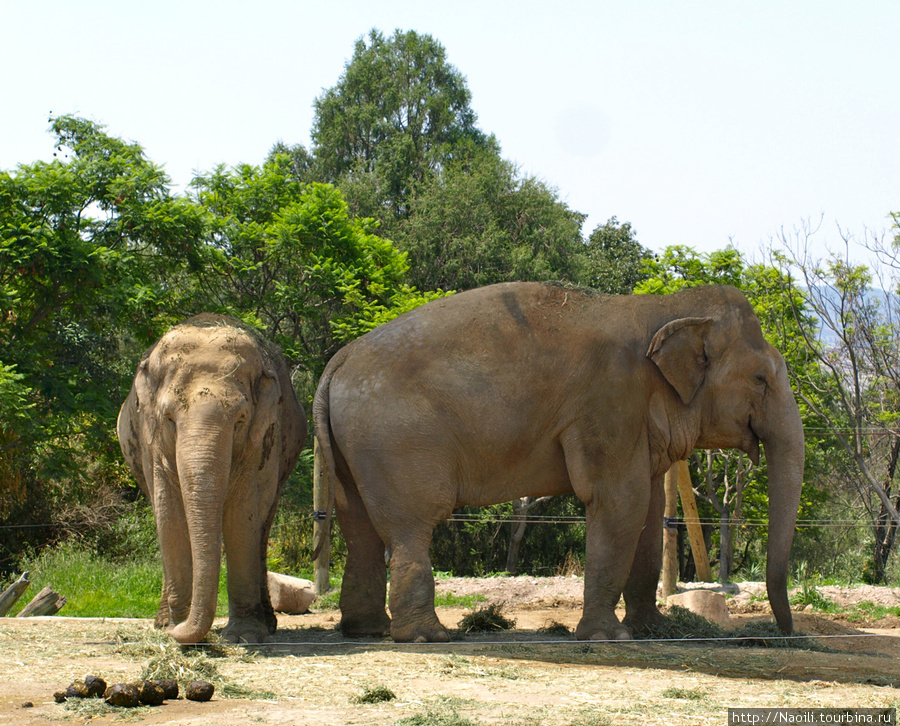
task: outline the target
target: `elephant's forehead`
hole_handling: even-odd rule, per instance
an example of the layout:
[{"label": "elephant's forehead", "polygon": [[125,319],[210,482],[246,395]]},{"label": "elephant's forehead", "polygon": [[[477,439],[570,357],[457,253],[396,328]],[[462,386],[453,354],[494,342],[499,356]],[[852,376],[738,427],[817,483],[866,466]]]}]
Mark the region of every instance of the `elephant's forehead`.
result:
[{"label": "elephant's forehead", "polygon": [[260,352],[254,341],[244,332],[230,327],[218,326],[201,328],[193,327],[175,328],[161,340],[156,349],[158,364],[164,367],[198,367],[226,372],[245,364],[258,365],[260,361]]}]

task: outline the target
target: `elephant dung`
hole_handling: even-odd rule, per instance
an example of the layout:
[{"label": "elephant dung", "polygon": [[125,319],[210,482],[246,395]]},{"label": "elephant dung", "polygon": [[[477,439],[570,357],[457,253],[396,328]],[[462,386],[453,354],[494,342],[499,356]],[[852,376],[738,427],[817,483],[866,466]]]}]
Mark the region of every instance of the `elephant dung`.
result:
[{"label": "elephant dung", "polygon": [[725,597],[720,593],[703,590],[691,590],[678,594],[669,596],[666,603],[670,606],[674,605],[682,607],[696,614],[706,618],[718,624],[723,625],[727,623],[730,617]]},{"label": "elephant dung", "polygon": [[209,701],[212,697],[214,693],[214,686],[208,682],[204,681],[195,681],[188,684],[186,688],[185,695],[187,699],[194,701],[202,702]]},{"label": "elephant dung", "polygon": [[119,707],[132,708],[138,706],[140,702],[139,694],[134,685],[128,684],[116,684],[109,687],[105,693],[106,701],[110,705]]},{"label": "elephant dung", "polygon": [[309,606],[316,597],[313,582],[307,580],[273,572],[268,572],[268,585],[271,602],[275,611],[289,614],[300,614],[308,612]]}]

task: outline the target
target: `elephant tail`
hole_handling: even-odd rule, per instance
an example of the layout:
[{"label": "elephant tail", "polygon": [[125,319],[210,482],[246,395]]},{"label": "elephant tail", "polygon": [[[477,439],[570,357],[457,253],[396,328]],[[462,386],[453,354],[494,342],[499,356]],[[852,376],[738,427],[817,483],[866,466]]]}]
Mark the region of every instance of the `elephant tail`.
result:
[{"label": "elephant tail", "polygon": [[322,466],[322,475],[326,477],[325,486],[327,490],[327,504],[325,512],[325,523],[319,539],[315,544],[312,559],[317,559],[329,537],[330,527],[335,500],[335,483],[338,481],[330,419],[330,386],[332,378],[345,359],[343,348],[332,359],[327,366],[320,380],[313,402],[313,419],[315,435]]}]

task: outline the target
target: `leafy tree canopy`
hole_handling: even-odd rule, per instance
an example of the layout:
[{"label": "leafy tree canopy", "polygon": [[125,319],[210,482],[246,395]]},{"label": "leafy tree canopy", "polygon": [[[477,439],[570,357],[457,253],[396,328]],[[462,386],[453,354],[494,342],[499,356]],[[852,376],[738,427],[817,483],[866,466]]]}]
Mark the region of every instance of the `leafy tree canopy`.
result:
[{"label": "leafy tree canopy", "polygon": [[579,280],[583,258],[581,226],[585,217],[557,199],[554,191],[536,179],[519,177],[515,166],[489,151],[482,151],[469,158],[448,163],[440,176],[435,176],[424,186],[412,205],[409,218],[398,224],[393,235],[399,247],[409,253],[412,264],[411,281],[422,288],[466,289],[503,281],[561,279],[575,282]]},{"label": "leafy tree canopy", "polygon": [[460,148],[485,146],[490,141],[476,126],[476,116],[470,105],[471,94],[461,73],[447,61],[444,47],[430,36],[397,30],[389,39],[373,28],[368,37],[357,41],[353,56],[337,84],[316,100],[312,141],[318,174],[323,181],[336,182],[344,178],[373,177],[378,193],[377,203],[390,209],[394,215],[403,216],[417,186],[454,157]]},{"label": "leafy tree canopy", "polygon": [[230,170],[222,167],[195,179],[193,186],[197,201],[210,214],[210,246],[214,251],[209,273],[204,276],[204,284],[219,308],[264,328],[272,339],[280,344],[290,361],[317,375],[337,346],[441,293],[421,293],[406,282],[409,269],[405,254],[398,251],[391,242],[373,234],[374,220],[351,217],[341,193],[332,185],[319,183],[302,184],[291,174],[292,156],[275,153],[260,167],[245,165]]},{"label": "leafy tree canopy", "polygon": [[630,294],[641,281],[649,274],[644,267],[645,262],[652,263],[651,253],[638,242],[633,229],[630,223],[619,223],[615,216],[604,224],[597,226],[590,235],[587,243],[585,267],[581,283],[609,294]]}]

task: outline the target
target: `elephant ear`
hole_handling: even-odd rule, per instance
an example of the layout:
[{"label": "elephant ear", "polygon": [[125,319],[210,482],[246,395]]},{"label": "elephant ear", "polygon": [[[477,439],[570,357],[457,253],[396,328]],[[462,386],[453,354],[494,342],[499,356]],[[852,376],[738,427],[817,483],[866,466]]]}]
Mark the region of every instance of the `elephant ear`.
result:
[{"label": "elephant ear", "polygon": [[134,389],[137,399],[137,410],[142,411],[146,414],[150,414],[149,408],[152,404],[153,390],[149,368],[149,357],[145,357],[140,363],[137,369],[134,381]]},{"label": "elephant ear", "polygon": [[666,379],[675,389],[684,403],[689,404],[702,384],[709,362],[705,352],[705,338],[711,318],[705,317],[690,317],[673,320],[665,325],[654,335],[646,356],[655,363]]},{"label": "elephant ear", "polygon": [[260,465],[261,469],[270,454],[278,420],[278,404],[281,394],[280,386],[274,370],[266,364],[255,382],[252,389],[253,411],[249,434],[250,440],[263,448],[263,460]]}]

